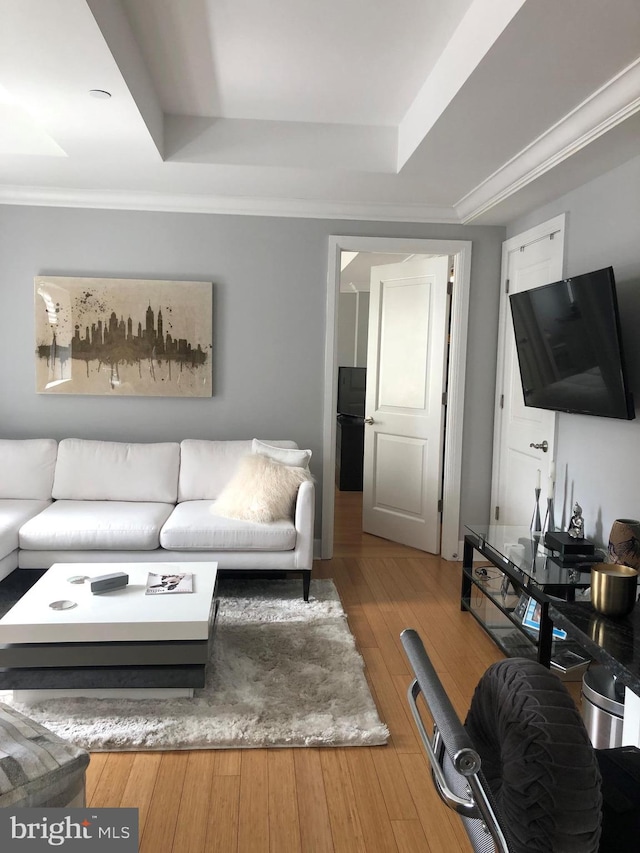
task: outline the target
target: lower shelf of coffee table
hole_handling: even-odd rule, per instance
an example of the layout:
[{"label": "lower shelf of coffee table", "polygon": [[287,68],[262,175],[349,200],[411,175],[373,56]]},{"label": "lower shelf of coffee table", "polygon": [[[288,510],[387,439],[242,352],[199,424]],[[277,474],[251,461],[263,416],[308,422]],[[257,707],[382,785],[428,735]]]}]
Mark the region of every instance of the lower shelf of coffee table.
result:
[{"label": "lower shelf of coffee table", "polygon": [[82,667],[6,668],[0,669],[0,690],[16,690],[35,689],[39,690],[60,689],[88,689],[175,688],[199,688],[204,686],[206,668],[204,664],[192,664],[175,666],[130,666],[108,667]]},{"label": "lower shelf of coffee table", "polygon": [[211,639],[200,641],[179,641],[63,643],[0,644],[0,668],[45,668],[142,666],[146,666],[206,664],[209,658]]}]

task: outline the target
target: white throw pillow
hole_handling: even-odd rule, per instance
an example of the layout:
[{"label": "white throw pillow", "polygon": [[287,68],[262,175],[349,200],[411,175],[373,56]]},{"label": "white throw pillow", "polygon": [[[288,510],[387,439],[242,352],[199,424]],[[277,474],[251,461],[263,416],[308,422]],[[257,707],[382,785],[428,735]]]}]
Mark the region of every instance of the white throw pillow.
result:
[{"label": "white throw pillow", "polygon": [[268,444],[257,439],[253,439],[252,446],[252,453],[264,456],[285,465],[295,467],[308,468],[312,453],[312,451],[307,449],[293,449],[280,447]]},{"label": "white throw pillow", "polygon": [[213,508],[213,512],[218,515],[259,523],[267,523],[281,519],[292,519],[295,499],[301,482],[312,479],[310,473],[302,467],[287,466],[259,454],[251,454],[241,458],[237,471],[220,495]]}]

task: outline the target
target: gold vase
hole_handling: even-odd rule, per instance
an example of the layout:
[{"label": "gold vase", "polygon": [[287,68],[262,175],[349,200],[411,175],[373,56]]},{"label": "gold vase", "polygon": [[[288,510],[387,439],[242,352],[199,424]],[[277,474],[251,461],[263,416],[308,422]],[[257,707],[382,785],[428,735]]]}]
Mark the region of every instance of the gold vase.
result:
[{"label": "gold vase", "polygon": [[640,569],[640,521],[631,519],[617,519],[613,523],[609,537],[608,549],[610,562],[629,566],[636,569]]},{"label": "gold vase", "polygon": [[605,616],[618,617],[627,615],[632,611],[636,603],[637,595],[639,572],[635,569],[625,565],[600,563],[592,566],[591,573],[591,599],[594,609]]}]

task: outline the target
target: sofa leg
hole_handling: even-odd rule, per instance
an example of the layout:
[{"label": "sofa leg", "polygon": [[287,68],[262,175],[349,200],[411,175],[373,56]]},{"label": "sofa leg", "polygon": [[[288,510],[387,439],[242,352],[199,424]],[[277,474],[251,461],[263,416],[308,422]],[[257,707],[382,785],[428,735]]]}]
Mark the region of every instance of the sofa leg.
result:
[{"label": "sofa leg", "polygon": [[311,570],[303,570],[302,574],[303,584],[303,595],[304,601],[308,602],[309,598],[310,587],[311,575]]}]

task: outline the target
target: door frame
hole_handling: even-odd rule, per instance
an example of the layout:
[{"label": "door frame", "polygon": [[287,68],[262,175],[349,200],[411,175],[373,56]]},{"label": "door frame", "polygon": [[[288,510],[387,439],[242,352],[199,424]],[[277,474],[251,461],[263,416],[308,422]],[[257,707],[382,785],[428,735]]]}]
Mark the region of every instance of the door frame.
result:
[{"label": "door frame", "polygon": [[323,416],[323,478],[321,544],[321,558],[330,559],[333,553],[335,498],[334,489],[337,383],[337,337],[338,303],[340,288],[340,257],[342,251],[448,255],[453,257],[454,281],[450,312],[450,339],[447,396],[447,408],[443,476],[441,557],[450,560],[460,560],[461,544],[459,529],[460,515],[463,424],[472,242],[459,240],[359,237],[332,234],[329,238],[325,338],[325,366]]}]

